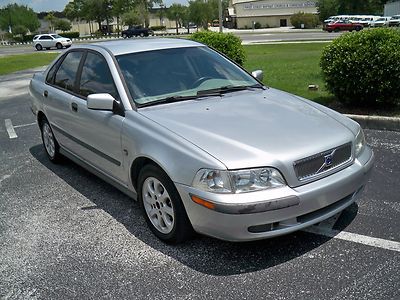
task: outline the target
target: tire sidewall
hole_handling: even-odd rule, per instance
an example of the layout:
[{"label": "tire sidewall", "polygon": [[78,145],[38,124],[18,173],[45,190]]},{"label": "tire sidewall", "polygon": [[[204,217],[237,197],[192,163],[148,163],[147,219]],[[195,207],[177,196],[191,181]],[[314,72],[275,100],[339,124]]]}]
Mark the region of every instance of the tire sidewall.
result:
[{"label": "tire sidewall", "polygon": [[[60,158],[59,150],[59,146],[55,138],[54,133],[47,119],[43,119],[40,124],[40,128],[42,141],[46,154],[50,161],[54,162],[58,162]],[[55,150],[54,156],[51,156],[48,152],[48,151],[45,145],[44,138],[43,127],[44,129],[45,124],[47,124],[52,134]]]},{"label": "tire sidewall", "polygon": [[[140,172],[138,180],[138,192],[137,190],[139,204],[142,210],[143,215],[146,220],[146,222],[153,233],[159,238],[165,242],[170,243],[178,243],[184,240],[187,236],[186,231],[192,229],[185,210],[180,196],[175,186],[169,177],[159,168],[153,165],[146,165]],[[160,181],[168,192],[174,211],[174,222],[173,229],[167,234],[158,231],[152,223],[148,216],[144,206],[142,190],[144,181],[149,177],[153,177]],[[184,228],[185,226],[189,226],[189,228]]]}]

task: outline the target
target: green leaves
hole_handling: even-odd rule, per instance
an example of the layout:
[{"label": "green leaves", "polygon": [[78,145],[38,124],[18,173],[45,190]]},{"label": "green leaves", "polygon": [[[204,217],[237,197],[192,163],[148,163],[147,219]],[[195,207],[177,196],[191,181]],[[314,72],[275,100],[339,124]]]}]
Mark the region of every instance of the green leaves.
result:
[{"label": "green leaves", "polygon": [[232,34],[220,33],[208,31],[200,31],[192,34],[191,39],[207,45],[219,51],[240,65],[243,65],[245,58],[245,54],[243,46],[242,46],[240,38]]},{"label": "green leaves", "polygon": [[[27,7],[27,6],[15,4],[10,4],[0,9],[0,28],[8,33],[9,25],[14,33],[14,29],[17,29],[19,35],[24,30],[20,30],[24,27],[32,32],[36,31],[40,27],[40,23],[36,14],[32,9]],[[16,28],[13,27],[19,26]]]},{"label": "green leaves", "polygon": [[376,106],[380,105],[391,106],[400,105],[400,34],[400,30],[381,28],[383,29],[364,30],[357,33],[347,33],[336,39],[329,45],[324,48],[320,63],[325,81],[329,90],[337,97],[339,101],[350,105],[365,106]]}]

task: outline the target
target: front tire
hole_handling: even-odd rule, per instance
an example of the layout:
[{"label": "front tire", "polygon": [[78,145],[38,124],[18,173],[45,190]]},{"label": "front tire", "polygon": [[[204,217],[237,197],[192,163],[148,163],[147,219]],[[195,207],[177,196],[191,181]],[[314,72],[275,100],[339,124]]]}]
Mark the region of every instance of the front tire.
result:
[{"label": "front tire", "polygon": [[62,49],[63,47],[61,43],[57,43],[56,45],[57,49]]},{"label": "front tire", "polygon": [[44,48],[39,44],[37,44],[35,47],[37,51],[40,51]]},{"label": "front tire", "polygon": [[47,119],[43,119],[41,122],[40,130],[41,128],[42,141],[47,155],[50,161],[54,162],[52,163],[57,163],[61,161],[61,155],[59,151],[59,145],[57,141],[54,136],[53,132]]},{"label": "front tire", "polygon": [[193,234],[193,230],[179,194],[170,178],[164,172],[154,165],[146,165],[141,171],[139,175],[138,186],[138,198],[146,221],[152,232],[160,239],[167,243],[175,244],[180,243],[190,238]]}]

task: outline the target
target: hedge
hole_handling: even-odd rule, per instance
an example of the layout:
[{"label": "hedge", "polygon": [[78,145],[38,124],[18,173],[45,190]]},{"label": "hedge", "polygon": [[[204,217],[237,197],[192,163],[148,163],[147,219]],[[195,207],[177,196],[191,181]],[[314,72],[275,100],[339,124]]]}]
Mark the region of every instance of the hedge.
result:
[{"label": "hedge", "polygon": [[71,38],[79,38],[80,35],[79,32],[62,32],[64,33],[60,33],[60,36],[67,38],[73,39]]},{"label": "hedge", "polygon": [[234,61],[240,65],[243,65],[245,58],[245,52],[240,38],[230,33],[223,33],[208,31],[200,31],[191,35],[190,39],[203,43],[221,52]]},{"label": "hedge", "polygon": [[400,104],[400,30],[396,29],[382,28],[381,29],[365,30],[359,32],[347,33],[336,39],[329,45],[324,48],[320,63],[325,81],[328,89],[337,97],[340,102],[361,107],[383,105],[392,107]]}]

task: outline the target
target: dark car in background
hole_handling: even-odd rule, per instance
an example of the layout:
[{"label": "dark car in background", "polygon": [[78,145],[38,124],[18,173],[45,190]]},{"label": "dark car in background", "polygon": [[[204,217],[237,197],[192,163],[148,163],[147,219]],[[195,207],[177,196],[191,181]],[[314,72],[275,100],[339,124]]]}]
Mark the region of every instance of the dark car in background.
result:
[{"label": "dark car in background", "polygon": [[143,37],[147,36],[152,35],[154,34],[152,30],[149,29],[139,25],[140,26],[133,26],[129,28],[126,30],[122,31],[122,37],[125,38],[129,38],[135,36],[135,37],[139,36]]},{"label": "dark car in background", "polygon": [[359,23],[355,23],[350,21],[351,20],[337,20],[339,21],[334,21],[336,22],[326,24],[324,29],[328,32],[332,32],[333,31],[337,32],[342,31],[350,31],[350,32],[354,30],[359,31],[363,29],[363,25]]}]

